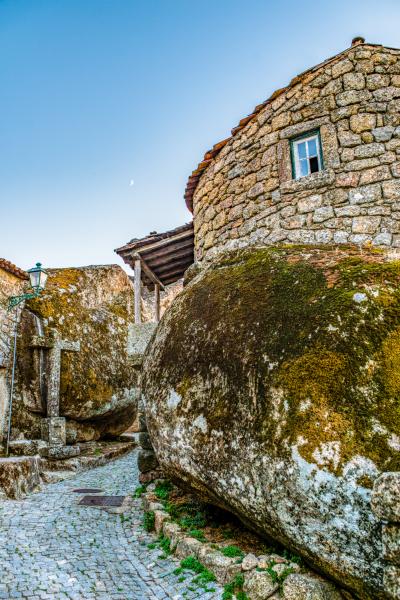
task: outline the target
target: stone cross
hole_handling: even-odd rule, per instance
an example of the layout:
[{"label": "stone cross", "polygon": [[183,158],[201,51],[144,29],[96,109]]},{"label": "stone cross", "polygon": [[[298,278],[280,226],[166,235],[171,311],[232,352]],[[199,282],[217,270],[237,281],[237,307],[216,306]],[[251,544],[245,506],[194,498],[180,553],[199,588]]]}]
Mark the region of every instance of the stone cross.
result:
[{"label": "stone cross", "polygon": [[62,351],[74,351],[76,352],[80,350],[80,342],[73,342],[66,340],[62,340],[60,335],[57,331],[53,331],[51,336],[47,337],[38,336],[34,336],[32,340],[31,347],[36,348],[43,348],[48,349],[48,362],[47,385],[47,417],[59,417],[60,395],[60,383],[61,361],[61,355]]}]

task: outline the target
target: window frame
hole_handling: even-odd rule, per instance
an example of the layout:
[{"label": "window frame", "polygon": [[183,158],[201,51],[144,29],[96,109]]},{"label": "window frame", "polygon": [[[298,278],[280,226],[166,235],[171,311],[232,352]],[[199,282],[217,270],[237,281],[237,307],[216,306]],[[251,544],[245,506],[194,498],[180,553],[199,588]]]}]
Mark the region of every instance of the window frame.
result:
[{"label": "window frame", "polygon": [[[292,180],[298,181],[316,173],[320,172],[324,170],[324,163],[322,147],[320,128],[318,128],[303,133],[290,139],[290,154],[291,160]],[[319,166],[319,170],[313,173],[309,173],[305,175],[296,176],[297,166],[300,162],[297,155],[296,158],[296,143],[305,140],[310,139],[315,138],[317,139],[317,157]]]}]

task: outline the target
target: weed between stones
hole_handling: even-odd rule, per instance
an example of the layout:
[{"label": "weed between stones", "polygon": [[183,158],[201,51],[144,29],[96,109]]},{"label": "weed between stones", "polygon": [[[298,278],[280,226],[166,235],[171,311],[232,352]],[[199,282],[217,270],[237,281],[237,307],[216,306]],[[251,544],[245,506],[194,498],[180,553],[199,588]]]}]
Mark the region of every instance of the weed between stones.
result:
[{"label": "weed between stones", "polygon": [[168,500],[169,496],[173,489],[173,487],[172,483],[167,480],[164,480],[164,481],[157,483],[154,493],[159,500]]},{"label": "weed between stones", "polygon": [[[172,483],[165,480],[157,484],[153,493],[163,505],[165,510],[170,516],[182,529],[186,530],[188,535],[202,542],[206,542],[207,538],[201,528],[212,526],[219,528],[223,539],[231,539],[236,533],[229,526],[221,529],[221,526],[211,509],[196,501],[179,502],[173,494],[174,488]],[[193,555],[181,560],[180,567],[174,570],[174,575],[179,576],[178,582],[183,582],[187,576],[183,571],[191,571],[196,574],[188,588],[189,592],[201,588],[208,592],[215,591],[207,587],[217,579],[212,572],[204,567],[200,561]],[[224,586],[223,600],[230,600],[234,597],[238,600],[250,600],[243,590],[244,580],[244,575],[238,574],[232,581]],[[222,546],[211,542],[211,548],[220,552],[224,556],[237,559],[236,563],[241,563],[246,553],[240,547],[233,545]],[[273,560],[266,569],[257,568],[258,571],[264,571],[269,574],[273,582],[282,590],[282,585],[287,576],[294,571],[289,566],[278,574],[273,568],[276,564]],[[158,540],[147,545],[150,550],[158,548],[163,551],[158,558],[165,559],[172,553],[170,539],[161,534]],[[148,532],[153,531],[155,526],[155,515],[153,511],[144,512],[143,525]],[[298,556],[285,549],[282,554],[288,561],[301,565],[301,560]],[[147,490],[147,486],[140,486],[135,492],[135,497],[140,497]],[[264,546],[265,552],[277,552],[276,548]]]},{"label": "weed between stones", "polygon": [[144,513],[143,520],[143,525],[144,529],[148,532],[150,532],[154,531],[155,527],[155,515],[154,511],[147,511]]},{"label": "weed between stones", "polygon": [[221,600],[232,600],[234,593],[237,600],[250,600],[243,590],[244,580],[244,576],[239,574],[234,577],[231,583],[225,585],[223,595]]},{"label": "weed between stones", "polygon": [[233,558],[235,557],[243,559],[245,555],[245,553],[238,547],[233,545],[229,545],[227,546],[219,549],[224,556]]},{"label": "weed between stones", "polygon": [[[216,577],[212,572],[207,569],[193,556],[189,556],[181,561],[181,566],[174,571],[174,575],[180,575],[184,570],[188,570],[192,571],[198,575],[192,580],[192,584],[195,584],[203,589],[207,592],[211,592],[216,590],[208,588],[208,584],[216,581]],[[192,591],[197,590],[194,587]]]},{"label": "weed between stones", "polygon": [[143,485],[137,487],[132,495],[133,498],[139,498],[146,492],[147,486]]},{"label": "weed between stones", "polygon": [[198,529],[191,529],[193,530],[189,530],[188,535],[202,542],[206,542],[206,538],[203,532],[204,531],[202,531]]}]

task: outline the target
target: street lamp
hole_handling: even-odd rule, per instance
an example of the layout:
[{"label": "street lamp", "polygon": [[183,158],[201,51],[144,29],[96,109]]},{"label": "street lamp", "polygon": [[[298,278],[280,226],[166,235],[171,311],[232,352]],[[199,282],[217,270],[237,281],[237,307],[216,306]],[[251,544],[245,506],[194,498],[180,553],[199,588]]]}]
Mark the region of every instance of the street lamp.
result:
[{"label": "street lamp", "polygon": [[48,275],[47,271],[43,269],[41,263],[37,262],[35,267],[32,268],[27,271],[29,275],[30,283],[30,287],[32,291],[29,291],[21,295],[15,296],[9,298],[8,310],[11,310],[25,300],[34,298],[38,297],[45,287]]},{"label": "street lamp", "polygon": [[[47,281],[48,274],[42,267],[41,263],[36,263],[36,266],[28,270],[30,283],[30,287],[26,293],[16,296],[9,297],[8,308],[8,313],[25,300],[37,298],[44,289]],[[6,444],[6,456],[8,456],[9,450],[9,445],[11,430],[11,426],[12,408],[14,388],[16,362],[17,340],[18,313],[15,316],[14,334],[13,357],[9,404],[8,429]]]}]

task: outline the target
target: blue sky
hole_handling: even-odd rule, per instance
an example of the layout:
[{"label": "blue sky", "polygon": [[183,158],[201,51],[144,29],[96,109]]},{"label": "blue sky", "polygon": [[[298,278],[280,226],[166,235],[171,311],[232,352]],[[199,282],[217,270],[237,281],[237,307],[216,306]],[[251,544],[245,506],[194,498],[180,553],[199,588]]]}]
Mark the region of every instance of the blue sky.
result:
[{"label": "blue sky", "polygon": [[298,73],[349,46],[354,35],[363,35],[367,41],[400,48],[400,0],[273,1],[243,0],[59,0],[0,0],[0,204],[1,210],[0,255],[27,269],[39,259],[48,267],[120,262],[113,249],[152,230],[163,231],[191,220],[182,197],[187,178],[209,147],[226,136],[244,115]]}]

